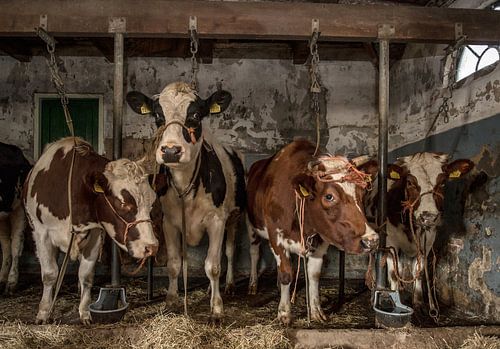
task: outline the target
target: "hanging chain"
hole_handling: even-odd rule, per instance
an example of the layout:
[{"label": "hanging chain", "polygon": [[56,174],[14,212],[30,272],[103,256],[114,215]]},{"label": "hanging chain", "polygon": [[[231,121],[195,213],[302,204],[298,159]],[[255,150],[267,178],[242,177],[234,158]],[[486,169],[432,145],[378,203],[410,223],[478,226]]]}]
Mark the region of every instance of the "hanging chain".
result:
[{"label": "hanging chain", "polygon": [[191,69],[190,84],[192,89],[198,91],[197,74],[199,69],[199,65],[196,58],[196,55],[198,51],[199,43],[196,29],[191,28],[189,30],[190,38],[190,42],[191,64]]},{"label": "hanging chain", "polygon": [[311,57],[309,70],[310,76],[310,81],[311,103],[310,107],[315,117],[316,123],[316,146],[314,156],[316,156],[319,149],[320,141],[320,108],[319,97],[322,89],[320,81],[319,62],[320,62],[317,42],[320,34],[318,30],[314,30],[311,38],[309,46],[310,50],[310,57]]},{"label": "hanging chain", "polygon": [[449,101],[453,96],[453,91],[456,81],[456,76],[457,72],[456,70],[457,56],[467,37],[463,35],[457,39],[455,43],[446,47],[445,51],[446,53],[444,59],[446,60],[450,59],[450,63],[448,71],[445,75],[446,80],[447,84],[442,93],[442,102],[438,109],[437,113],[431,125],[424,138],[427,138],[435,126],[437,121],[442,114],[443,118],[443,122],[448,124],[449,120]]}]

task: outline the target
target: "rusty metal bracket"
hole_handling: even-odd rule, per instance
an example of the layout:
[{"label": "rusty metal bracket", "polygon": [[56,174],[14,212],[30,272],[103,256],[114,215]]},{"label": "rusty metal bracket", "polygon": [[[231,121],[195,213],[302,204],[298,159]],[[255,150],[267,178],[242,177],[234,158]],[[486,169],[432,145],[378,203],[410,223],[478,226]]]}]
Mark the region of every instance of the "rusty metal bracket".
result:
[{"label": "rusty metal bracket", "polygon": [[190,16],[189,19],[189,31],[197,31],[197,17],[195,16]]},{"label": "rusty metal bracket", "polygon": [[45,30],[46,32],[48,29],[48,18],[47,14],[44,14],[40,15],[39,27]]},{"label": "rusty metal bracket", "polygon": [[319,27],[319,19],[312,19],[312,23],[311,30],[312,33],[317,32],[319,33],[320,32]]},{"label": "rusty metal bracket", "polygon": [[381,39],[388,39],[394,36],[395,32],[395,25],[391,24],[379,24],[378,27],[378,38]]},{"label": "rusty metal bracket", "polygon": [[461,23],[455,23],[455,40],[459,40],[460,38],[464,36],[463,33],[463,24]]},{"label": "rusty metal bracket", "polygon": [[111,33],[125,33],[126,29],[126,18],[124,17],[112,17],[109,19],[109,23],[108,32]]}]

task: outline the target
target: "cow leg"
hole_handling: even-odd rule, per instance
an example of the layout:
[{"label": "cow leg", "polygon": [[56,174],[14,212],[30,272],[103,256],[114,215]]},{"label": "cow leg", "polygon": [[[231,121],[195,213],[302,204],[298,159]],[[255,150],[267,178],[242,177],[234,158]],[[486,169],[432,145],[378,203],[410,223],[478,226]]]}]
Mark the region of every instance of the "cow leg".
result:
[{"label": "cow leg", "polygon": [[[395,291],[399,290],[399,284],[396,276],[395,263],[391,253],[388,253],[386,259],[388,280],[390,285],[390,289]],[[402,271],[401,268],[401,259],[398,264],[399,268],[398,270],[400,274],[400,276]],[[396,256],[398,255],[398,250],[394,249]]]},{"label": "cow leg", "polygon": [[52,296],[53,286],[55,285],[58,273],[57,256],[58,250],[56,246],[52,245],[47,231],[39,230],[33,233],[36,242],[37,252],[41,268],[41,273],[43,285],[43,291],[42,298],[39,305],[38,313],[36,317],[36,324],[44,324],[48,321],[50,306],[52,302]]},{"label": "cow leg", "polygon": [[164,231],[165,243],[167,251],[167,272],[169,279],[169,284],[166,299],[166,307],[170,308],[178,304],[179,297],[178,296],[178,278],[181,268],[181,249],[180,234],[176,228],[164,218],[163,227]]},{"label": "cow leg", "polygon": [[249,222],[247,222],[248,235],[249,237],[250,251],[251,267],[249,283],[248,292],[249,295],[257,295],[258,279],[258,267],[260,248],[261,239],[255,231]]},{"label": "cow leg", "polygon": [[79,261],[80,261],[78,274],[81,294],[79,309],[80,321],[85,325],[90,325],[91,321],[89,309],[88,308],[91,301],[91,289],[93,284],[96,262],[99,256],[100,248],[102,243],[101,238],[101,229],[93,229],[87,238],[90,243],[86,245],[79,257]]},{"label": "cow leg", "polygon": [[206,259],[205,260],[205,272],[210,281],[211,297],[210,302],[212,319],[215,321],[219,321],[222,317],[223,313],[223,302],[220,293],[219,288],[220,266],[221,254],[225,222],[217,217],[214,217],[209,224],[207,228],[209,239],[209,246]]},{"label": "cow leg", "polygon": [[0,242],[2,253],[2,263],[0,271],[0,293],[4,292],[12,262],[11,251],[11,247],[10,228],[8,220],[0,220]]},{"label": "cow leg", "polygon": [[278,309],[278,320],[282,323],[287,326],[291,323],[292,319],[291,309],[290,294],[290,287],[292,280],[292,268],[288,252],[280,245],[275,244],[270,242],[271,250],[275,257],[277,263],[278,269],[278,277],[280,288],[280,301]]},{"label": "cow leg", "polygon": [[307,265],[308,277],[310,309],[311,313],[311,319],[315,321],[322,322],[327,320],[327,318],[323,312],[321,306],[319,291],[319,284],[323,260],[323,257],[326,253],[328,249],[329,244],[323,241],[318,247],[309,257],[307,261]]},{"label": "cow leg", "polygon": [[12,263],[9,274],[8,279],[6,290],[5,289],[6,294],[13,295],[18,282],[18,277],[19,273],[18,266],[19,258],[22,254],[24,243],[24,231],[26,224],[25,212],[21,204],[12,213],[10,217],[11,225],[11,236],[12,238],[11,243]]},{"label": "cow leg", "polygon": [[238,221],[234,222],[236,223],[232,223],[225,229],[227,230],[225,252],[227,260],[226,283],[225,290],[225,294],[234,294],[234,276],[233,269],[235,244],[235,240],[236,230],[238,225]]},{"label": "cow leg", "polygon": [[422,283],[422,279],[424,275],[424,271],[423,269],[424,265],[427,261],[426,257],[422,255],[420,263],[417,258],[413,258],[413,275],[416,276],[417,274],[417,270],[420,270],[420,274],[416,279],[414,283],[413,298],[413,305],[415,309],[422,309],[423,297]]}]

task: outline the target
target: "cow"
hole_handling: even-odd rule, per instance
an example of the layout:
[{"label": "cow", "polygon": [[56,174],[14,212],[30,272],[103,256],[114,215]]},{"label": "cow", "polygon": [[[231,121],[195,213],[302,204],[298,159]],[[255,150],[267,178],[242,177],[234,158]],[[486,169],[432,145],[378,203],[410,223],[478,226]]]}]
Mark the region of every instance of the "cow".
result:
[{"label": "cow", "polygon": [[[23,189],[23,200],[30,225],[33,229],[33,235],[36,246],[36,252],[40,263],[43,286],[43,293],[36,318],[36,323],[47,323],[49,316],[53,289],[58,273],[57,255],[59,250],[68,253],[72,260],[79,259],[79,276],[80,296],[79,313],[81,322],[88,325],[91,321],[89,307],[95,267],[103,241],[102,233],[106,232],[117,244],[120,248],[128,252],[133,258],[142,259],[157,254],[158,242],[153,232],[150,213],[155,196],[143,168],[140,163],[124,159],[111,161],[96,153],[89,144],[78,138],[67,137],[48,145],[28,176]],[[68,200],[68,180],[73,154],[74,158],[71,185],[71,211]],[[68,251],[72,232],[74,236],[74,242]]]},{"label": "cow", "polygon": [[[296,140],[283,148],[272,157],[254,163],[250,168],[247,181],[248,204],[247,209],[249,228],[251,263],[251,271],[249,293],[255,294],[257,287],[257,265],[261,238],[267,239],[277,262],[281,296],[278,311],[278,319],[285,325],[291,324],[290,285],[292,281],[292,268],[290,260],[290,252],[307,257],[308,288],[311,319],[318,321],[325,321],[326,317],[321,308],[319,293],[319,282],[323,259],[330,244],[344,251],[353,254],[368,253],[378,246],[378,235],[367,223],[362,207],[367,175],[357,170],[355,164],[344,157],[321,156],[315,157],[315,145],[305,140]],[[302,212],[300,220],[297,212]]]},{"label": "cow", "polygon": [[[449,163],[449,156],[443,153],[422,152],[400,158],[394,163],[388,165],[387,191],[387,239],[386,244],[393,252],[388,254],[387,263],[388,277],[391,289],[399,290],[399,283],[398,276],[402,277],[402,263],[398,263],[398,270],[396,271],[393,255],[397,256],[401,252],[411,260],[412,277],[405,280],[410,281],[414,278],[413,303],[414,308],[421,310],[423,301],[422,278],[428,262],[428,257],[436,239],[436,235],[438,228],[442,222],[442,216],[446,183],[464,176],[474,168],[474,163],[467,159],[459,159]],[[376,222],[378,191],[374,189],[365,198],[366,217],[372,222]],[[378,167],[377,161],[373,160],[363,164],[362,169],[375,174]],[[431,309],[435,306],[429,292],[429,298]],[[374,178],[374,188],[376,188],[378,179]]]},{"label": "cow", "polygon": [[21,149],[16,146],[3,143],[0,142],[0,243],[2,250],[2,264],[0,272],[0,293],[4,293],[7,295],[12,295],[17,285],[18,279],[18,262],[23,249],[24,235],[24,231],[26,224],[25,214],[21,199],[21,188],[27,175],[31,168],[29,161],[25,158]]},{"label": "cow", "polygon": [[128,104],[136,113],[153,115],[159,127],[152,150],[156,163],[161,165],[169,180],[165,192],[160,199],[164,216],[163,223],[167,252],[167,268],[169,283],[166,300],[166,307],[171,307],[178,303],[178,277],[181,265],[181,238],[183,215],[185,215],[186,229],[185,234],[187,246],[198,246],[206,230],[209,240],[209,245],[204,267],[206,274],[210,281],[211,296],[210,301],[212,321],[219,322],[223,316],[223,304],[219,289],[219,279],[221,272],[221,254],[224,232],[227,231],[225,251],[228,263],[226,275],[226,293],[232,292],[234,283],[233,268],[234,241],[239,218],[244,211],[246,202],[245,175],[240,155],[235,151],[218,143],[202,125],[202,120],[211,114],[219,114],[226,110],[232,98],[229,92],[222,90],[215,91],[208,99],[202,99],[184,82],[175,82],[166,86],[160,94],[151,98],[137,91],[127,93]]}]

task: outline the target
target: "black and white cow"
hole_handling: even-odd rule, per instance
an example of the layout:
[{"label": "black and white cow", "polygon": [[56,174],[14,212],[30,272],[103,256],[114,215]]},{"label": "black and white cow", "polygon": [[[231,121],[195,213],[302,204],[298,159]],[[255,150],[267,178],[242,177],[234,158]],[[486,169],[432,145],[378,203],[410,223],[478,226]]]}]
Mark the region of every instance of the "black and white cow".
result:
[{"label": "black and white cow", "polygon": [[229,105],[232,96],[226,91],[217,91],[205,100],[201,98],[186,83],[174,82],[165,87],[163,91],[152,99],[139,92],[131,92],[127,94],[127,102],[136,113],[153,115],[160,126],[154,148],[156,162],[161,165],[165,165],[170,183],[165,194],[160,198],[164,215],[163,225],[167,249],[169,285],[167,296],[167,307],[178,301],[178,277],[181,266],[181,248],[182,208],[179,196],[184,194],[186,225],[186,240],[189,247],[198,245],[206,231],[209,238],[208,252],[205,261],[205,272],[210,281],[211,291],[211,314],[214,319],[220,319],[223,313],[223,304],[219,289],[219,279],[221,271],[221,253],[225,230],[227,231],[226,252],[228,263],[226,278],[226,292],[231,291],[233,286],[233,266],[234,242],[238,219],[244,209],[246,200],[244,171],[241,158],[235,151],[219,144],[202,126],[202,119],[212,114],[222,113]]},{"label": "black and white cow", "polygon": [[[448,154],[439,153],[423,152],[399,158],[395,163],[388,165],[387,196],[387,237],[386,246],[394,248],[397,255],[400,251],[408,258],[412,259],[412,274],[415,279],[413,294],[413,303],[415,308],[421,308],[423,301],[422,279],[424,275],[424,266],[428,263],[427,259],[436,239],[438,228],[442,223],[442,216],[445,197],[445,186],[447,182],[463,177],[474,168],[474,163],[467,159],[459,159],[450,163]],[[365,198],[365,205],[366,215],[369,221],[375,222],[378,192],[376,191],[378,178],[376,178],[373,185],[373,189]],[[395,264],[390,254],[387,259],[388,276],[390,283],[391,289],[396,290],[400,287],[396,275]],[[375,174],[378,166],[376,161],[371,161],[361,166],[365,172]],[[403,265],[399,262],[398,269],[401,274]],[[418,253],[422,258],[416,258]]]},{"label": "black and white cow", "polygon": [[2,250],[2,264],[0,272],[0,293],[12,294],[18,282],[18,261],[23,249],[24,231],[26,224],[25,214],[20,197],[22,186],[27,175],[31,168],[30,164],[18,147],[0,142],[0,243]]},{"label": "black and white cow", "polygon": [[[143,167],[139,163],[124,159],[110,161],[92,150],[89,144],[79,138],[75,157],[71,187],[71,212],[68,203],[68,178],[74,145],[73,138],[65,138],[49,145],[34,166],[25,183],[23,190],[23,199],[29,221],[33,229],[33,235],[40,264],[42,280],[44,287],[36,319],[36,323],[46,323],[49,317],[54,287],[58,273],[57,255],[59,250],[69,253],[72,260],[79,259],[80,264],[78,273],[81,295],[79,308],[80,320],[85,324],[90,323],[89,306],[95,266],[98,258],[103,240],[102,232],[105,231],[122,249],[127,251],[134,258],[141,259],[157,254],[158,242],[154,234],[150,214],[155,197]],[[69,250],[70,237],[70,213],[72,229],[75,234],[74,242]]]}]

